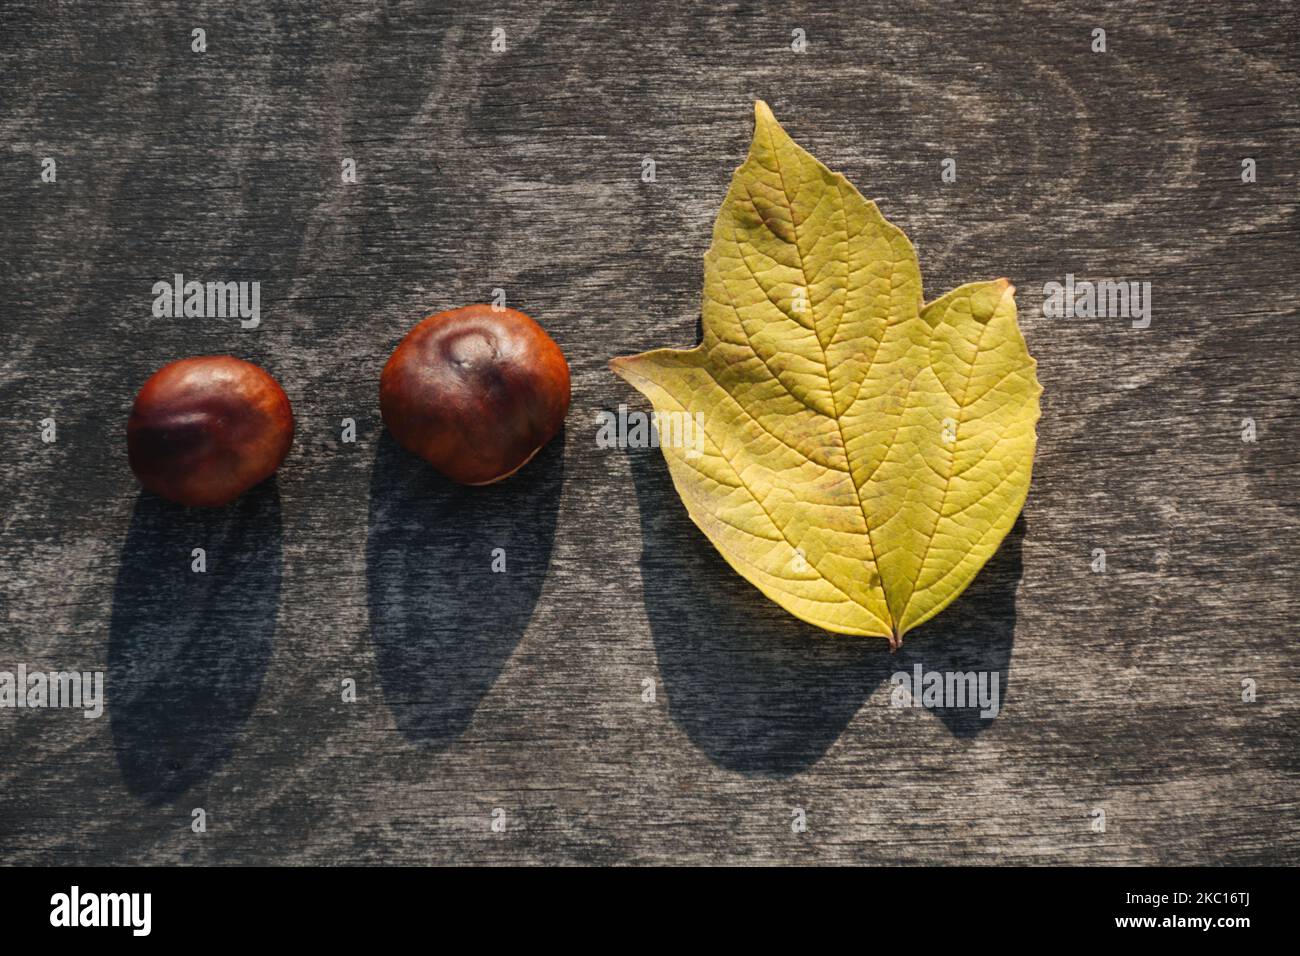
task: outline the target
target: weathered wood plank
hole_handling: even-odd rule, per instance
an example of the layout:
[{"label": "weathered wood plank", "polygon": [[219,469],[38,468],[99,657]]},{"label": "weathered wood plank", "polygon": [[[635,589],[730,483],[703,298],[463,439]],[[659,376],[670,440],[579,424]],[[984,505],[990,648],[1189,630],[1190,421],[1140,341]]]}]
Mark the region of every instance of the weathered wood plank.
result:
[{"label": "weathered wood plank", "polygon": [[[957,5],[504,3],[484,11],[415,3],[172,7],[135,0],[107,7],[14,2],[0,6],[0,667],[107,670],[109,707],[100,721],[65,711],[0,710],[0,862],[1300,862],[1297,463],[1296,164],[1300,135],[1295,5],[1149,3],[1112,11],[1033,3],[975,13]],[[726,568],[685,516],[657,451],[597,448],[595,414],[640,400],[604,368],[611,355],[693,341],[708,233],[731,171],[745,155],[753,97],[763,96],[799,142],[856,183],[918,244],[928,297],[969,279],[1011,277],[1045,392],[1035,482],[1022,522],[967,594],[891,658],[884,643],[825,638],[784,614]],[[382,436],[375,388],[380,367],[403,332],[428,312],[490,297],[496,287],[547,327],[572,361],[575,403],[562,443],[502,487],[466,493],[425,472]],[[238,354],[276,373],[295,405],[299,435],[279,479],[226,513],[194,517],[141,497],[126,465],[123,428],[135,389],[166,360],[210,351]],[[889,707],[889,674],[914,666],[997,671],[1004,694],[996,720]],[[151,285],[173,275],[261,282],[262,325],[153,318]],[[1153,320],[1042,318],[1043,284],[1067,275],[1151,282]],[[209,574],[187,572],[193,546],[209,548]],[[508,574],[488,573],[491,547],[507,548]],[[359,442],[339,443],[342,418],[357,419]],[[208,833],[190,832],[191,808],[208,810]],[[56,418],[59,440],[43,444],[38,421]],[[1257,160],[1258,183],[1241,183],[1241,158]],[[57,183],[40,182],[42,158],[57,160]],[[358,183],[341,183],[342,159],[356,159]],[[940,181],[942,159],[957,159],[957,183]],[[1107,30],[1107,53],[1090,52],[1093,28]],[[793,807],[807,810],[808,832],[791,832]],[[357,681],[358,703],[340,701],[342,679]],[[657,182],[640,181],[643,157],[656,159]],[[790,51],[793,29],[806,30],[807,53]],[[499,806],[508,832],[489,831]]]}]

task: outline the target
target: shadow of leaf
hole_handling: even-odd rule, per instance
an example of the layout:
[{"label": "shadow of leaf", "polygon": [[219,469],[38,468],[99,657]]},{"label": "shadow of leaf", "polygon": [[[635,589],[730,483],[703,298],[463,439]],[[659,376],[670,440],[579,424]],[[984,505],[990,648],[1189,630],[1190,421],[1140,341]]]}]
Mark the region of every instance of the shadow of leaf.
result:
[{"label": "shadow of leaf", "polygon": [[[1009,669],[1016,619],[1016,597],[1023,570],[1022,547],[1027,524],[1022,512],[998,549],[959,598],[932,619],[908,634],[896,658],[897,670],[913,672],[918,663],[924,672],[985,674],[988,687],[996,674],[999,709],[1005,705],[1009,683]],[[974,736],[991,726],[998,717],[981,718],[979,706],[933,708],[934,712],[955,736],[965,738]]]},{"label": "shadow of leaf", "polygon": [[[659,659],[671,717],[710,760],[727,769],[754,776],[787,777],[809,768],[828,751],[876,687],[895,673],[924,659],[929,667],[971,666],[1000,671],[1000,686],[1004,687],[1014,627],[1023,518],[966,593],[925,627],[912,633],[899,655],[890,655],[886,641],[833,635],[798,620],[766,598],[733,571],[690,520],[675,491],[660,451],[651,448],[626,451],[639,501],[643,549],[641,565],[646,611]],[[974,708],[937,712],[955,735],[968,737],[986,725]]]},{"label": "shadow of leaf", "polygon": [[647,448],[627,451],[638,496],[643,546],[641,564],[646,610],[659,659],[670,715],[707,757],[721,767],[750,775],[782,777],[800,772],[815,763],[837,739],[875,687],[895,669],[886,642],[837,637],[798,620],[767,599],[732,570],[689,518],[677,495],[659,449]]}]

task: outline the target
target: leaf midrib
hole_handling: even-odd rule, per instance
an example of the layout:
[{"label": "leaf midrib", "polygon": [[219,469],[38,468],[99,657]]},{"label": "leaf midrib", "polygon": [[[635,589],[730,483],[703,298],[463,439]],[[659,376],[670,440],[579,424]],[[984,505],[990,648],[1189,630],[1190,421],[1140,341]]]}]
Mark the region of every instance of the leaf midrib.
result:
[{"label": "leaf midrib", "polygon": [[[813,313],[813,336],[817,340],[822,357],[822,364],[831,400],[833,415],[844,456],[848,480],[854,488],[871,552],[871,560],[875,570],[876,584],[880,589],[884,605],[889,617],[888,625],[891,631],[891,643],[898,639],[898,622],[894,617],[885,588],[879,553],[876,546],[861,487],[854,473],[846,437],[843,429],[836,391],[831,378],[828,354],[819,334],[816,308],[812,301],[812,292],[799,239],[799,222],[794,206],[794,199],[789,189],[771,125],[767,125],[766,130],[771,151],[782,186],[782,193],[790,213],[791,232],[806,295]],[[842,194],[837,183],[836,196],[840,201],[841,217],[844,223],[845,247],[847,252],[848,238],[847,213]],[[888,330],[888,319],[886,329],[877,345],[877,355]],[[855,601],[865,611],[875,616],[871,609]],[[845,294],[847,303],[848,288],[846,279]]]}]

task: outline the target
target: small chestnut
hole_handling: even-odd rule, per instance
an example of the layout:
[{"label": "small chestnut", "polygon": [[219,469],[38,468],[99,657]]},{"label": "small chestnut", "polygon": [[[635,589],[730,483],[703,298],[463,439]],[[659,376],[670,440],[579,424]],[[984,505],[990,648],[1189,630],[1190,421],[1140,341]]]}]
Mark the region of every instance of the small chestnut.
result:
[{"label": "small chestnut", "polygon": [[147,380],[136,397],[127,428],[128,455],[131,468],[146,489],[181,505],[211,507],[224,505],[271,476],[285,459],[292,442],[294,422],[290,401],[274,378],[256,365],[228,356],[203,356],[179,360],[166,365]]},{"label": "small chestnut", "polygon": [[399,344],[385,366],[379,383],[382,419],[396,440],[450,479],[466,485],[483,485],[504,479],[525,465],[561,428],[570,403],[570,372],[561,349],[532,318],[514,309],[475,304],[436,314],[419,322]]}]

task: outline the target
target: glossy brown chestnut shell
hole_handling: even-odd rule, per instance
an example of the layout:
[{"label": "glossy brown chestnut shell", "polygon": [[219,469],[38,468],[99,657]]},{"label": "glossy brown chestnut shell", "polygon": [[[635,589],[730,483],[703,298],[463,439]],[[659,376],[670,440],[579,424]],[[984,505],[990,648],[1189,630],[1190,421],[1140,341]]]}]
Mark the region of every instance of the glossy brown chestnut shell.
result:
[{"label": "glossy brown chestnut shell", "polygon": [[452,480],[469,485],[487,484],[508,477],[529,461],[561,428],[570,403],[570,372],[561,349],[532,318],[516,310],[476,304],[433,315],[416,325],[393,352],[380,377],[380,401],[383,420],[397,442]]},{"label": "glossy brown chestnut shell", "polygon": [[184,359],[168,364],[148,379],[137,395],[127,428],[129,463],[146,489],[181,505],[211,507],[224,505],[274,474],[292,445],[294,422],[290,401],[274,378],[256,365],[228,356],[204,356]]}]

